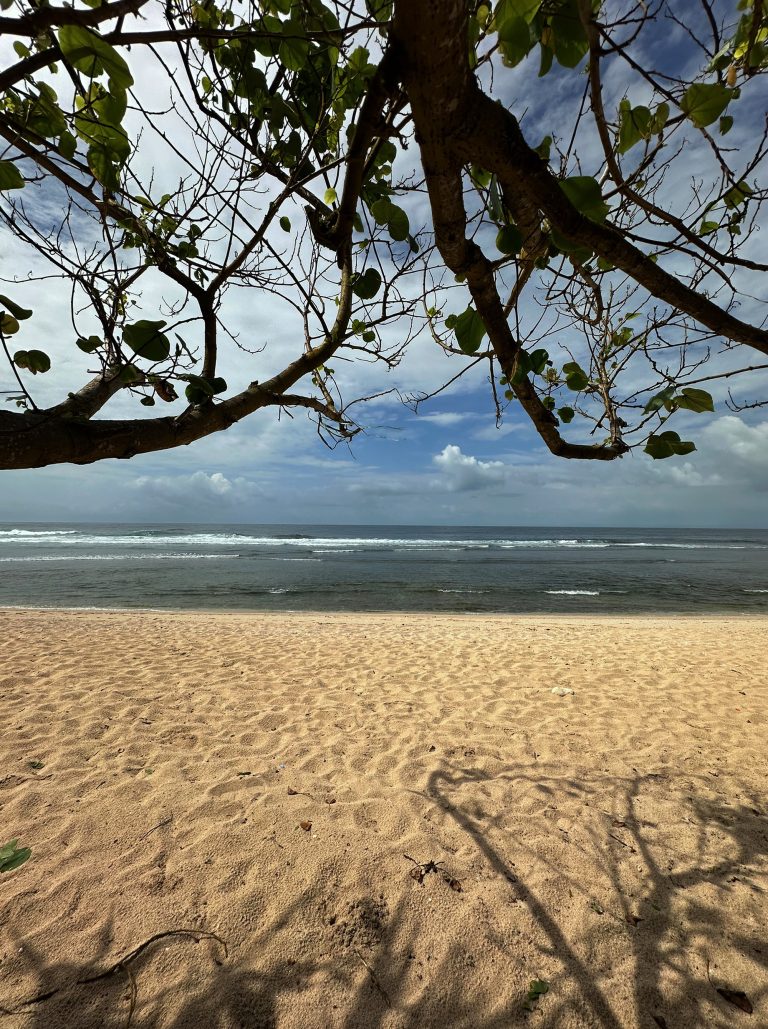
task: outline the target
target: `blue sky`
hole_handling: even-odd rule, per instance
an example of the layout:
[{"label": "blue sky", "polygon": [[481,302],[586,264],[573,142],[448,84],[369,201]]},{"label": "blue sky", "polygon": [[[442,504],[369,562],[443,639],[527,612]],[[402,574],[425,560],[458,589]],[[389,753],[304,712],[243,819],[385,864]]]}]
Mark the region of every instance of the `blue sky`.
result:
[{"label": "blue sky", "polygon": [[[501,427],[496,427],[485,370],[477,369],[414,413],[392,392],[361,406],[360,419],[366,429],[349,444],[328,450],[303,412],[277,419],[274,412],[260,413],[222,434],[175,451],[79,467],[61,466],[0,474],[0,521],[171,521],[538,525],[717,526],[768,527],[768,415],[759,409],[735,414],[726,407],[726,386],[715,386],[716,415],[681,415],[672,426],[700,446],[689,458],[655,462],[638,453],[611,464],[563,461],[550,456],[516,405],[508,407]],[[35,318],[25,325],[24,347],[42,346],[54,356],[54,372],[35,381],[42,403],[54,401],[86,379],[87,358],[73,352],[70,330],[62,331],[61,311],[69,306],[64,286],[49,281],[42,292],[38,284],[14,284],[14,298],[35,307]],[[274,369],[300,338],[300,328],[271,297],[254,290],[231,305],[228,316],[244,341],[267,344],[266,352],[252,358],[236,352],[221,370],[234,389]],[[349,396],[394,389],[406,392],[434,388],[458,370],[432,342],[421,338],[393,373],[358,364],[340,369]],[[511,74],[504,93],[529,111],[524,124],[530,140],[552,129],[550,112],[573,101],[575,83],[584,83],[570,73],[554,75],[544,89],[529,68],[534,56]],[[681,44],[680,29],[665,24],[653,37],[655,62],[675,60]],[[39,269],[15,241],[4,239],[4,269],[11,265],[19,276]],[[596,156],[587,140],[583,149],[584,173],[597,173]],[[150,288],[141,313],[151,318],[162,303]],[[686,152],[687,168],[696,169],[704,154],[693,142]],[[120,398],[104,415],[124,416],[136,410]],[[752,392],[766,396],[767,375],[755,373]],[[445,309],[461,311],[467,298],[458,290]],[[618,97],[625,86],[619,76],[605,87]],[[142,156],[150,171],[156,158],[148,143]],[[424,213],[410,200],[413,224]]]}]

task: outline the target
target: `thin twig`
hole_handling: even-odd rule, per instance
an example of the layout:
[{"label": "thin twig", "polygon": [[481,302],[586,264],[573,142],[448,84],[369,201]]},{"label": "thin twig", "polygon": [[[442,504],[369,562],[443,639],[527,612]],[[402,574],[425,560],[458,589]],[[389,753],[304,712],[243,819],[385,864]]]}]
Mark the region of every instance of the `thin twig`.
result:
[{"label": "thin twig", "polygon": [[151,828],[144,834],[140,837],[140,841],[146,839],[153,831],[170,823],[173,819],[173,813],[166,818]]},{"label": "thin twig", "polygon": [[368,971],[374,985],[385,1001],[388,1007],[392,1008],[392,1003],[388,994],[378,979],[373,969],[356,948],[354,948],[354,952],[359,959]]}]

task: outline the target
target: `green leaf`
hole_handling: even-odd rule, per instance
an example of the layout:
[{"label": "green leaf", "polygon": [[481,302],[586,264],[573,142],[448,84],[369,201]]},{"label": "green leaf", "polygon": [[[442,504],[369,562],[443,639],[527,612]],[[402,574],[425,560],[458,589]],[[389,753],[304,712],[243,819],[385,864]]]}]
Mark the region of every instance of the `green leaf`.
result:
[{"label": "green leaf", "polygon": [[652,120],[651,129],[652,134],[660,135],[668,120],[670,112],[670,107],[666,102],[662,102],[658,106]]},{"label": "green leaf", "polygon": [[560,65],[569,68],[574,68],[578,65],[589,50],[589,42],[579,12],[579,0],[561,0],[560,4],[551,18],[551,28],[554,40],[554,55]]},{"label": "green leaf", "polygon": [[667,431],[657,435],[652,434],[649,438],[644,451],[655,460],[662,460],[674,456],[684,456],[696,450],[695,443],[688,441],[681,441],[677,432]]},{"label": "green leaf", "polygon": [[610,209],[603,199],[599,183],[591,176],[574,176],[560,181],[559,185],[575,208],[582,214],[591,220],[600,223],[604,222]]},{"label": "green leaf", "polygon": [[8,872],[17,868],[28,860],[32,853],[31,848],[17,848],[17,840],[14,840],[0,849],[0,873]]},{"label": "green leaf", "polygon": [[509,67],[513,67],[520,63],[529,53],[535,42],[528,22],[522,17],[514,15],[504,19],[503,23],[498,26],[499,47],[504,64]]},{"label": "green leaf", "polygon": [[673,410],[672,402],[676,387],[672,385],[667,387],[649,399],[644,408],[644,413],[653,413],[659,410],[663,407],[669,411]]},{"label": "green leaf", "polygon": [[650,110],[645,105],[632,108],[628,100],[623,99],[619,107],[619,133],[617,149],[620,154],[624,154],[642,139],[649,139],[651,135],[653,122]]},{"label": "green leaf", "polygon": [[18,839],[13,839],[6,844],[0,847],[0,861],[12,856],[17,847]]},{"label": "green leaf", "polygon": [[207,402],[210,398],[212,394],[206,389],[201,388],[191,383],[185,387],[185,395],[188,401],[192,405],[199,406]]},{"label": "green leaf", "polygon": [[528,358],[529,370],[534,374],[541,375],[546,368],[549,357],[548,352],[544,349],[538,349],[528,354]]},{"label": "green leaf", "polygon": [[553,143],[553,139],[551,135],[546,135],[538,146],[534,148],[537,154],[545,161],[549,161],[552,143]]},{"label": "green leaf", "polygon": [[491,176],[489,184],[489,190],[487,204],[487,208],[489,215],[494,222],[498,223],[504,221],[505,217],[500,195],[497,176],[495,174]]},{"label": "green leaf", "polygon": [[490,183],[492,175],[488,172],[476,165],[472,165],[470,168],[470,178],[474,185],[479,189],[484,189],[488,187]]},{"label": "green leaf", "polygon": [[733,90],[727,88],[718,83],[694,83],[687,90],[680,104],[680,108],[697,127],[702,128],[707,126],[717,120],[726,108],[733,96]]},{"label": "green leaf", "polygon": [[77,149],[77,141],[74,135],[68,131],[61,132],[58,147],[59,152],[65,158],[70,159],[74,157]]},{"label": "green leaf", "polygon": [[37,350],[32,350],[28,351],[20,350],[15,353],[13,360],[18,367],[29,371],[33,374],[44,373],[50,370],[51,364],[50,358],[44,352]]},{"label": "green leaf", "polygon": [[529,986],[528,997],[529,1000],[533,1001],[546,994],[549,990],[550,986],[549,982],[542,980],[532,980]]},{"label": "green leaf", "polygon": [[676,407],[697,413],[710,412],[714,412],[714,406],[712,396],[707,392],[703,390],[689,387],[685,387],[674,399]]},{"label": "green leaf", "polygon": [[523,242],[521,232],[513,225],[505,225],[498,232],[495,243],[496,247],[501,253],[509,255],[519,253],[522,248]]},{"label": "green leaf", "polygon": [[32,316],[32,310],[23,308],[6,296],[0,294],[0,308],[7,310],[12,316],[18,320],[26,320]]},{"label": "green leaf", "polygon": [[291,228],[291,224],[290,219],[286,216],[282,216],[279,221],[280,227],[286,232],[290,232]]},{"label": "green leaf", "polygon": [[463,353],[470,355],[476,354],[486,333],[486,328],[481,318],[474,308],[470,305],[464,312],[457,317],[453,326],[458,344]]},{"label": "green leaf", "polygon": [[282,40],[279,45],[278,54],[280,61],[288,70],[298,72],[305,68],[308,62],[309,48],[309,41],[302,37],[303,30],[299,22],[292,21],[284,23],[283,30],[286,34],[290,33],[290,37]]},{"label": "green leaf", "polygon": [[0,160],[0,191],[19,189],[24,188],[25,182],[19,170],[13,162],[6,160]]},{"label": "green leaf", "polygon": [[719,129],[721,134],[724,135],[728,133],[733,126],[734,120],[732,116],[721,116],[719,123]]},{"label": "green leaf", "polygon": [[366,7],[371,17],[380,22],[387,22],[391,20],[393,7],[393,0],[366,0]]},{"label": "green leaf", "polygon": [[138,356],[154,362],[165,360],[170,352],[170,342],[165,334],[159,331],[166,325],[166,321],[151,321],[142,319],[132,324],[126,325],[123,330],[123,342]]},{"label": "green leaf", "polygon": [[94,176],[108,192],[114,193],[119,190],[120,185],[119,172],[122,163],[117,157],[114,151],[101,144],[95,144],[88,149],[87,156],[87,163]]},{"label": "green leaf", "polygon": [[388,230],[391,237],[394,241],[401,242],[408,238],[410,229],[407,213],[402,209],[394,204],[390,204],[390,211],[387,223]]},{"label": "green leaf", "polygon": [[542,5],[542,0],[499,0],[495,7],[493,24],[497,31],[508,19],[517,18],[523,18],[528,24],[532,21]]},{"label": "green leaf", "polygon": [[574,409],[568,406],[565,406],[558,409],[557,412],[558,416],[563,423],[567,424],[571,422],[575,415]]},{"label": "green leaf", "polygon": [[330,206],[337,202],[337,194],[335,189],[331,187],[326,189],[324,196],[324,202],[326,206]]},{"label": "green leaf", "polygon": [[125,61],[116,50],[99,35],[83,27],[76,25],[65,25],[58,32],[59,45],[63,55],[72,66],[91,79],[105,73],[118,89],[126,89],[133,85],[133,79]]},{"label": "green leaf", "polygon": [[735,209],[745,202],[748,197],[754,192],[753,188],[743,179],[738,184],[727,191],[723,197],[723,201],[727,209]]},{"label": "green leaf", "polygon": [[220,377],[216,377],[211,379],[201,376],[192,374],[186,374],[179,377],[186,380],[189,384],[185,390],[186,395],[191,404],[199,404],[211,397],[225,391],[227,388],[226,380]]},{"label": "green leaf", "polygon": [[370,205],[370,212],[376,223],[382,225],[386,224],[388,220],[391,203],[388,197],[381,197]]},{"label": "green leaf", "polygon": [[378,271],[373,268],[369,268],[361,275],[356,277],[353,282],[352,287],[353,292],[362,300],[370,300],[374,298],[380,289],[382,280]]},{"label": "green leaf", "polygon": [[577,362],[568,362],[563,367],[563,372],[566,377],[566,386],[570,389],[576,392],[583,391],[589,384],[589,378]]},{"label": "green leaf", "polygon": [[81,337],[76,340],[77,347],[82,351],[89,354],[94,353],[99,347],[103,345],[103,341],[98,336],[92,335],[87,338]]},{"label": "green leaf", "polygon": [[386,224],[390,235],[393,240],[400,242],[408,238],[410,226],[406,212],[397,206],[387,197],[382,197],[370,204],[370,212],[377,224]]},{"label": "green leaf", "polygon": [[593,256],[593,252],[591,248],[569,238],[560,233],[556,229],[552,229],[550,234],[552,243],[558,250],[572,258],[579,263],[584,264]]},{"label": "green leaf", "polygon": [[702,236],[710,234],[720,228],[719,222],[708,220],[704,220],[697,231],[698,235]]}]

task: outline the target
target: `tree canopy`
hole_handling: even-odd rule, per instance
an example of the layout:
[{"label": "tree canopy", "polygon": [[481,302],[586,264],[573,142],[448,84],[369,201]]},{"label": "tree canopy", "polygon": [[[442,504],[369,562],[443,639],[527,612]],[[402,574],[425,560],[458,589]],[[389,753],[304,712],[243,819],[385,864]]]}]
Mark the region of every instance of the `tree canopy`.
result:
[{"label": "tree canopy", "polygon": [[[768,365],[765,281],[759,231],[766,192],[768,5],[751,0],[395,0],[75,0],[70,5],[0,0],[0,215],[2,219],[0,334],[5,364],[0,422],[0,468],[121,458],[191,443],[266,408],[305,409],[329,442],[365,429],[365,406],[343,389],[350,361],[395,367],[409,347],[428,345],[435,351],[434,394],[479,365],[488,380],[489,417],[502,418],[510,405],[521,408],[551,452],[567,458],[610,461],[637,447],[656,459],[688,454],[696,447],[673,426],[714,409],[711,384],[727,385],[726,401],[738,410],[767,400],[748,391]],[[238,332],[237,313],[266,299],[284,304],[286,323],[297,327],[292,352]],[[34,318],[63,281],[69,287],[69,310],[61,309],[55,339],[41,337]],[[267,378],[231,381],[232,353],[251,354]],[[55,378],[63,393],[51,403],[47,382]]]}]

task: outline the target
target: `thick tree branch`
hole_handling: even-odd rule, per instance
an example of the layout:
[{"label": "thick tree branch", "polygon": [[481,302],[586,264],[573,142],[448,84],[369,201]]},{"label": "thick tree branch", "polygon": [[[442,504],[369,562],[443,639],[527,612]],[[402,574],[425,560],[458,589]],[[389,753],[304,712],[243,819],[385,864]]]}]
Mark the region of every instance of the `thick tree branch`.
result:
[{"label": "thick tree branch", "polygon": [[[403,56],[403,77],[411,104],[430,199],[437,249],[453,273],[465,277],[477,309],[485,325],[494,353],[520,402],[549,450],[560,457],[593,460],[613,460],[628,449],[618,438],[603,446],[568,443],[559,433],[555,416],[545,407],[529,377],[517,374],[521,346],[513,336],[495,284],[492,266],[477,245],[466,238],[466,217],[462,194],[462,165],[469,162],[457,153],[457,141],[472,135],[476,88],[465,56],[461,61],[457,54],[467,55],[465,6],[457,2],[450,5],[453,15],[443,27],[443,43],[438,41],[437,25],[432,22],[423,5],[397,4],[396,37]],[[453,98],[437,110],[433,102],[436,87],[439,95]],[[535,218],[528,216],[528,233],[535,239],[537,232]],[[486,169],[494,170],[480,154],[470,159]],[[505,184],[510,198],[518,194]]]},{"label": "thick tree branch", "polygon": [[[506,108],[483,94],[470,70],[467,41],[467,7],[461,0],[445,0],[438,4],[410,4],[396,1],[395,33],[405,55],[405,76],[418,134],[422,137],[422,151],[440,149],[456,164],[475,163],[497,175],[505,191],[513,196],[517,191],[532,200],[562,235],[586,245],[626,273],[651,293],[730,341],[746,344],[768,355],[768,330],[741,321],[663,269],[609,225],[597,224],[584,216],[571,204],[544,160],[526,142],[515,117]],[[453,98],[448,104],[437,106],[431,100],[436,95]],[[426,172],[429,156],[424,154]]]},{"label": "thick tree branch", "polygon": [[39,6],[17,18],[0,16],[0,35],[10,35],[30,37],[36,37],[57,26],[70,25],[88,27],[94,27],[107,21],[131,14],[136,14],[149,0],[115,0],[90,10],[76,9],[69,7]]},{"label": "thick tree branch", "polygon": [[[102,406],[110,383],[95,380],[72,398],[69,407],[22,413],[0,411],[0,466],[7,469],[37,467],[63,462],[85,464],[108,458],[130,458],[138,454],[176,448],[225,429],[258,410],[272,406],[297,406],[300,402],[295,396],[283,401],[288,390],[306,375],[324,364],[343,343],[348,327],[352,305],[351,260],[348,256],[343,267],[338,312],[332,329],[318,346],[311,348],[267,381],[253,383],[240,393],[219,403],[210,403],[189,408],[181,415],[146,419],[90,420],[89,404]],[[322,405],[322,415],[335,417],[328,405]],[[77,412],[77,397],[83,395],[81,412]],[[317,405],[310,402],[302,406],[317,410]]]}]

